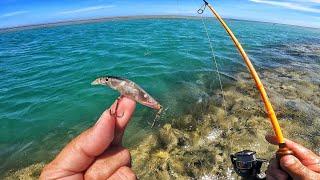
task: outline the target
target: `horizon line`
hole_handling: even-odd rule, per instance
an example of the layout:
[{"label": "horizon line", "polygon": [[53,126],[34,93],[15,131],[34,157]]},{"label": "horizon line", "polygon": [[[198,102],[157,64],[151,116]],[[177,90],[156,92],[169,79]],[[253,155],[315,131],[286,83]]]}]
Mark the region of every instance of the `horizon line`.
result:
[{"label": "horizon line", "polygon": [[[197,19],[201,19],[201,17],[194,15],[135,15],[131,16],[117,16],[101,17],[84,19],[70,20],[63,20],[54,22],[42,23],[31,24],[21,25],[9,27],[0,27],[0,32],[7,32],[23,30],[30,29],[35,29],[45,27],[53,27],[66,25],[79,24],[86,24],[90,23],[101,22],[109,20],[122,20],[139,19],[143,19],[162,18],[166,19],[175,18],[184,18]],[[266,23],[284,25],[294,26],[298,27],[316,29],[320,29],[320,27],[307,26],[292,24],[282,23],[267,21],[262,21],[238,18],[224,17],[224,19],[231,20],[247,21],[252,22]],[[211,18],[215,18],[211,16],[205,16]]]}]

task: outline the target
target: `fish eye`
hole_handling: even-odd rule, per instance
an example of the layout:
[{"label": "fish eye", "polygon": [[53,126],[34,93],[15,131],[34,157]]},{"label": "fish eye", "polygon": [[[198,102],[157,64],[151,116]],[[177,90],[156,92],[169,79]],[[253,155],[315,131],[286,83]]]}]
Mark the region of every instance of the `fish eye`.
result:
[{"label": "fish eye", "polygon": [[106,77],[105,80],[108,81],[109,79],[110,78]]}]

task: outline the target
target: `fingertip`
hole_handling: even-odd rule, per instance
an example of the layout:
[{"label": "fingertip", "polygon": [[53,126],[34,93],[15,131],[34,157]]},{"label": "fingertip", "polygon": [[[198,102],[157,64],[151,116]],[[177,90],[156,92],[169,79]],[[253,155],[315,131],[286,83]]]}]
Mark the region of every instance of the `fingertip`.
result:
[{"label": "fingertip", "polygon": [[101,114],[101,115],[93,128],[94,129],[107,128],[110,130],[114,129],[115,121],[113,117],[112,117],[110,113],[111,107],[107,109]]},{"label": "fingertip", "polygon": [[277,140],[275,136],[270,134],[266,134],[268,135],[265,135],[265,139],[270,143],[275,145],[279,145],[278,144]]},{"label": "fingertip", "polygon": [[266,134],[265,137],[266,140],[268,141],[272,135],[268,134]]},{"label": "fingertip", "polygon": [[101,122],[108,119],[112,119],[110,116],[110,109],[112,108],[109,108],[105,110],[101,115],[97,121],[95,125],[97,125]]}]

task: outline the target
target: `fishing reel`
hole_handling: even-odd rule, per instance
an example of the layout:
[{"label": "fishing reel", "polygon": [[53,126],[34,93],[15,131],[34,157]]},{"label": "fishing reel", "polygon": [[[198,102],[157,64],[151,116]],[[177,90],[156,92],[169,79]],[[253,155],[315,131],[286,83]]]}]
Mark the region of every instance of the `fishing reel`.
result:
[{"label": "fishing reel", "polygon": [[245,179],[265,179],[265,174],[263,173],[261,173],[261,167],[264,162],[268,162],[267,161],[266,159],[261,159],[256,157],[256,152],[249,150],[244,150],[230,155],[231,161],[233,165],[234,169],[237,174]]}]

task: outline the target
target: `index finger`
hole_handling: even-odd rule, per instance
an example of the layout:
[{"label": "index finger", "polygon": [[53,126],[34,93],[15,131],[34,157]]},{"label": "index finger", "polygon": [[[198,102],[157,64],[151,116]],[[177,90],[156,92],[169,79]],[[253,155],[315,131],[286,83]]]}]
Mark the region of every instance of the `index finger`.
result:
[{"label": "index finger", "polygon": [[[288,148],[293,151],[295,156],[302,161],[307,160],[313,158],[317,158],[318,156],[310,150],[297,143],[294,142],[288,139],[285,139],[285,142]],[[266,140],[270,143],[276,145],[278,145],[278,142],[275,136],[270,135],[266,135]]]}]

